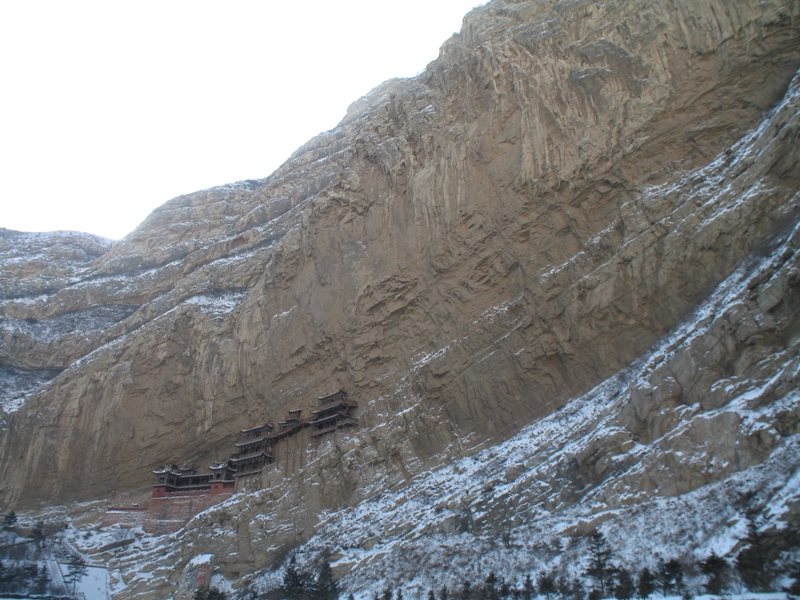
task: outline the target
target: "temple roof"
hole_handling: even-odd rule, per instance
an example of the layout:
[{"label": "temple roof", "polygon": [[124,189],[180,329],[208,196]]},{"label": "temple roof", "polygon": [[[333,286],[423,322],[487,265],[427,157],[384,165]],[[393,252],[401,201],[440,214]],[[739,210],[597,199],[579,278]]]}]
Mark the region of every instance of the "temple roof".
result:
[{"label": "temple roof", "polygon": [[229,462],[227,461],[225,462],[218,462],[214,463],[209,466],[210,469],[215,470],[230,468]]},{"label": "temple roof", "polygon": [[269,422],[265,422],[265,423],[246,429],[241,430],[241,433],[248,433],[257,431],[266,428],[270,430],[274,429],[274,425]]},{"label": "temple roof", "polygon": [[268,435],[258,438],[253,438],[240,442],[235,442],[236,447],[253,446],[270,442],[272,438],[270,435]]},{"label": "temple roof", "polygon": [[349,419],[354,420],[354,417],[348,415],[343,412],[338,412],[318,419],[309,423],[309,425],[320,425],[329,422],[341,419]]},{"label": "temple roof", "polygon": [[318,397],[319,402],[324,404],[325,402],[330,401],[334,399],[339,396],[343,396],[346,400],[348,394],[342,390],[341,390],[329,395],[321,397]]},{"label": "temple roof", "polygon": [[166,465],[158,469],[153,470],[153,473],[158,474],[170,473],[176,475],[181,476],[185,476],[192,475],[196,474],[196,469],[189,467],[180,467],[180,468],[173,464],[174,465]]},{"label": "temple roof", "polygon": [[345,399],[340,400],[332,402],[323,406],[317,410],[311,411],[313,415],[322,415],[322,414],[340,409],[345,409],[354,408],[358,406],[353,402],[348,401]]}]

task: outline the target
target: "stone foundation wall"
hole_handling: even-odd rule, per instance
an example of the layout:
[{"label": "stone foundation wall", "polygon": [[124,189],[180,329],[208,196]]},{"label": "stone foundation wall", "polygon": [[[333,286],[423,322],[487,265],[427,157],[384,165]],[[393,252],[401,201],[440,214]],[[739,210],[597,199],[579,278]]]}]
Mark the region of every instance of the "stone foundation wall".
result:
[{"label": "stone foundation wall", "polygon": [[146,532],[158,535],[172,533],[183,527],[194,516],[212,506],[230,497],[231,493],[219,494],[189,494],[178,496],[159,498],[151,498],[146,507],[113,507],[108,510],[103,520],[102,526],[118,525],[133,527],[141,526]]}]

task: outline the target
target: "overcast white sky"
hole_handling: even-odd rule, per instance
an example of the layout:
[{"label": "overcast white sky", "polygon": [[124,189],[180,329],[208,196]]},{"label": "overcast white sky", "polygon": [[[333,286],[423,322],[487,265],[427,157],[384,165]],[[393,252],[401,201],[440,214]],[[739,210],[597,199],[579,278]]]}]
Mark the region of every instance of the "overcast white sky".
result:
[{"label": "overcast white sky", "polygon": [[338,0],[275,1],[231,0],[39,1],[0,2],[0,227],[28,231],[75,229],[119,239],[132,230],[155,207],[177,195],[243,179],[266,177],[312,136],[336,126],[349,104],[388,78],[415,75],[438,56],[439,46],[460,28],[463,15],[483,0]]}]

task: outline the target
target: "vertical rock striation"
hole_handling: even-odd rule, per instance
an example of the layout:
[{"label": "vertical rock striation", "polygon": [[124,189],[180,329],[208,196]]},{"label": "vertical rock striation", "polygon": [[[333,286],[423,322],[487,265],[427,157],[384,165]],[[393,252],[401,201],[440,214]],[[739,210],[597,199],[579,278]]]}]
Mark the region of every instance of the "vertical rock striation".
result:
[{"label": "vertical rock striation", "polygon": [[[0,368],[32,373],[34,390],[8,407],[0,436],[0,503],[20,506],[95,497],[147,484],[149,469],[169,460],[200,464],[226,452],[237,430],[296,406],[312,407],[313,397],[342,388],[360,404],[358,432],[323,442],[318,459],[273,477],[273,494],[293,501],[254,540],[272,531],[275,548],[308,538],[321,510],[355,504],[371,491],[398,486],[418,473],[506,439],[628,365],[685,316],[744,259],[798,221],[798,98],[787,90],[800,62],[800,16],[796,2],[741,0],[591,2],[495,0],[467,15],[461,32],[443,44],[440,57],[415,79],[388,81],[354,104],[338,127],[311,140],[270,177],[181,196],[163,205],[126,239],[109,245],[101,240],[65,241],[51,272],[25,256],[11,255],[15,233],[4,234],[0,311]],[[241,522],[237,572],[266,565],[275,555],[247,551],[248,526]]]}]

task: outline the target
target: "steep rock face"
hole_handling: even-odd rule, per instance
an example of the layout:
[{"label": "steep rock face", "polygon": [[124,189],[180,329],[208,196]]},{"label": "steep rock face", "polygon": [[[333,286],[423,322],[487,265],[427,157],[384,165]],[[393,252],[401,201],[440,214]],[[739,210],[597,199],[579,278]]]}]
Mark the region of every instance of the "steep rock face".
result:
[{"label": "steep rock face", "polygon": [[[388,82],[354,104],[341,125],[309,142],[272,176],[175,198],[153,213],[136,231],[79,267],[65,266],[45,282],[3,283],[1,363],[31,376],[35,388],[5,419],[0,446],[3,505],[89,498],[146,485],[150,468],[171,460],[196,464],[227,453],[235,431],[341,387],[359,402],[361,428],[328,442],[318,461],[273,475],[274,495],[293,500],[265,531],[276,549],[307,539],[320,511],[358,502],[371,490],[400,485],[421,471],[510,437],[524,424],[545,416],[626,366],[672,327],[764,240],[796,222],[798,178],[797,99],[791,95],[769,120],[763,114],[782,99],[800,61],[800,35],[795,2],[658,2],[493,2],[467,15],[462,32],[444,44],[440,58],[416,79]],[[249,542],[265,534],[240,524],[241,549],[226,567],[236,573],[267,565],[277,554],[249,552]]]},{"label": "steep rock face", "polygon": [[[169,540],[170,554],[164,559],[164,541],[117,557],[127,597],[166,594],[176,582],[165,578],[154,588],[152,570],[189,561],[199,550],[219,557],[219,572],[239,585],[275,587],[275,573],[266,572],[289,548],[309,537],[297,553],[311,562],[321,554],[330,554],[342,586],[367,598],[400,580],[418,595],[443,583],[454,589],[467,577],[483,577],[487,572],[517,574],[555,568],[578,575],[587,552],[584,537],[598,526],[604,530],[619,560],[629,568],[654,567],[657,556],[702,559],[713,550],[722,555],[734,550],[746,532],[745,514],[755,511],[767,532],[800,523],[800,482],[795,475],[800,463],[800,380],[800,228],[784,231],[743,262],[688,318],[628,367],[506,441],[427,473],[422,465],[410,463],[414,476],[396,489],[370,472],[382,454],[389,463],[399,455],[379,446],[391,435],[386,426],[373,428],[354,445],[341,438],[315,451],[301,443],[291,451],[305,467],[288,483],[281,463],[263,490],[240,495],[196,517],[179,540]],[[681,180],[725,181],[715,175],[723,165],[742,175],[740,161],[759,154],[769,137],[800,117],[800,77],[796,79],[780,109],[730,152]],[[319,524],[309,517],[321,494],[346,494],[361,481],[360,503],[326,513]],[[486,312],[476,329],[513,329],[519,318],[519,301]],[[457,350],[456,344],[419,362],[433,367]],[[669,183],[646,190],[651,199],[679,186]],[[429,417],[420,411],[409,411],[399,417],[411,424]],[[704,213],[710,227],[718,210]],[[735,211],[735,200],[716,208]],[[468,436],[463,446],[482,441]]]},{"label": "steep rock face", "polygon": [[[776,540],[783,529],[800,524],[800,329],[800,229],[795,229],[765,254],[742,265],[690,317],[632,365],[505,442],[422,476],[400,490],[376,495],[355,507],[328,514],[298,555],[307,559],[330,553],[343,587],[369,597],[399,580],[417,596],[444,584],[454,591],[467,578],[493,572],[509,576],[554,569],[580,577],[587,560],[587,535],[598,529],[603,530],[618,563],[632,570],[655,568],[658,557],[701,560],[712,552],[731,558],[745,536],[747,515],[758,514],[758,527]],[[197,547],[210,548],[225,556],[225,543],[213,543],[210,533],[222,513],[238,513],[231,505],[202,514],[186,537]],[[270,512],[250,498],[239,499],[244,506],[239,515],[257,522]]]},{"label": "steep rock face", "polygon": [[[90,345],[81,346],[80,333],[87,327],[102,328],[115,322],[119,318],[103,319],[105,309],[82,308],[70,315],[42,323],[30,315],[22,319],[0,319],[0,381],[2,388],[1,408],[12,411],[20,406],[26,395],[57,375],[66,366],[61,358],[61,348],[67,345],[80,347],[74,354],[78,356],[90,349]],[[23,233],[0,229],[0,297],[7,301],[54,292],[91,270],[91,262],[109,250],[110,242],[102,238],[75,232],[57,232],[45,234]],[[78,317],[81,313],[99,317],[99,322],[88,322]]]}]

